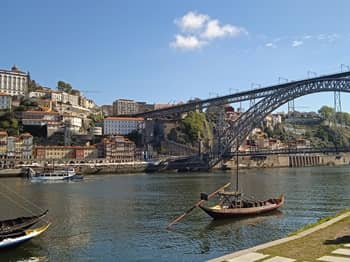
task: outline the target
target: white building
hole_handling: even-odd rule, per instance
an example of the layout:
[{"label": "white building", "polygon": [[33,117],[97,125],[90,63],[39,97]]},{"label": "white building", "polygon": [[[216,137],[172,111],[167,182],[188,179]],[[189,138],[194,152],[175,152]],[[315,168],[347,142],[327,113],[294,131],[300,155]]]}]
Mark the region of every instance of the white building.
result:
[{"label": "white building", "polygon": [[90,130],[90,134],[96,136],[102,136],[102,127],[100,127],[94,126],[96,127],[91,127]]},{"label": "white building", "polygon": [[58,91],[51,90],[50,94],[51,96],[51,100],[55,102],[62,102],[62,92]]},{"label": "white building", "polygon": [[16,66],[12,66],[11,70],[0,70],[0,92],[3,93],[13,96],[23,95],[21,96],[23,96],[27,94],[28,86],[28,81],[29,77],[27,73],[20,71]]},{"label": "white building", "polygon": [[11,109],[12,99],[13,98],[9,95],[4,93],[0,93],[0,110],[9,109]]},{"label": "white building", "polygon": [[122,135],[126,135],[130,133],[135,130],[139,130],[140,131],[144,129],[145,123],[143,118],[129,117],[108,117],[104,119],[104,135],[115,135],[117,134]]},{"label": "white building", "polygon": [[33,137],[32,135],[28,133],[25,133],[21,135],[20,134],[19,139],[20,139],[22,143],[20,144],[22,145],[21,150],[21,158],[24,159],[30,159],[32,158],[33,150]]},{"label": "white building", "polygon": [[74,95],[64,92],[62,92],[62,101],[60,102],[68,104],[66,103],[68,103],[73,106],[79,106],[79,97],[78,95]]},{"label": "white building", "polygon": [[97,107],[97,106],[94,101],[83,96],[80,96],[79,105],[84,108],[89,109],[93,109]]},{"label": "white building", "polygon": [[82,127],[82,122],[83,124],[82,118],[66,114],[64,114],[63,117],[63,122],[69,127],[71,131],[79,132]]}]

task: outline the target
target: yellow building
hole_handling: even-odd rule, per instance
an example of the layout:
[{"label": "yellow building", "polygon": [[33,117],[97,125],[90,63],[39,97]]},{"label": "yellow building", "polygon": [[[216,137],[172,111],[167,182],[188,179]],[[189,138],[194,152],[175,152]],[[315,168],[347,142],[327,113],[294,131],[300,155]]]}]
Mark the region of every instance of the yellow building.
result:
[{"label": "yellow building", "polygon": [[8,135],[6,131],[0,131],[0,158],[5,158],[7,153],[7,141]]},{"label": "yellow building", "polygon": [[78,159],[97,158],[97,150],[95,146],[36,146],[34,150],[34,157],[37,159]]}]

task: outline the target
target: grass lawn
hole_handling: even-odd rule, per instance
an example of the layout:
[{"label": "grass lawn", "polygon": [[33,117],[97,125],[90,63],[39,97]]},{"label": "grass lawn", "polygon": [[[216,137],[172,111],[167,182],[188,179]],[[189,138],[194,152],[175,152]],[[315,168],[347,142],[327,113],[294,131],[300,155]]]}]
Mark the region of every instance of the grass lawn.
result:
[{"label": "grass lawn", "polygon": [[[287,257],[297,259],[297,261],[314,261],[318,258],[325,255],[330,255],[332,251],[343,246],[346,243],[350,243],[350,216],[345,218],[323,229],[321,229],[315,232],[298,239],[290,241],[286,243],[278,245],[268,248],[260,250],[257,252],[271,255]],[[320,224],[319,222],[314,225]]]}]

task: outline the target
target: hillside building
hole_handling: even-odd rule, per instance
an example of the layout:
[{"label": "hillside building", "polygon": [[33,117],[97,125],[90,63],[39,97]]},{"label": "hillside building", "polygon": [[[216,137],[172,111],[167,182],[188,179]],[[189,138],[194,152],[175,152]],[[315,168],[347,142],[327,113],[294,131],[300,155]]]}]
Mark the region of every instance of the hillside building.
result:
[{"label": "hillside building", "polygon": [[133,131],[140,131],[140,132],[144,129],[145,123],[144,118],[130,117],[108,117],[104,119],[104,122],[103,127],[104,135],[126,135],[132,132]]},{"label": "hillside building", "polygon": [[24,96],[27,94],[29,78],[29,74],[21,71],[14,65],[11,69],[12,70],[0,70],[0,92],[3,93],[7,94],[11,96]]},{"label": "hillside building", "polygon": [[9,95],[4,93],[0,93],[0,110],[4,110],[11,109],[12,103],[12,97]]}]

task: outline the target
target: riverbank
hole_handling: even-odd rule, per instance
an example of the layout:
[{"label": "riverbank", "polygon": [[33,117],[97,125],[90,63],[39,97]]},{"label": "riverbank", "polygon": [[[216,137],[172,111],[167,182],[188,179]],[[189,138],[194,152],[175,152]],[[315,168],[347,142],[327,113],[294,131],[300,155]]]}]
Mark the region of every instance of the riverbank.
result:
[{"label": "riverbank", "polygon": [[[285,167],[297,167],[320,166],[331,166],[346,165],[350,164],[350,153],[328,154],[322,154],[316,153],[314,154],[286,155],[278,155],[254,156],[245,156],[239,158],[239,163],[240,167],[245,168],[262,168]],[[231,159],[225,163],[225,167],[228,168],[234,169],[236,165],[235,159]]]},{"label": "riverbank", "polygon": [[[324,166],[331,166],[350,165],[350,153],[342,153],[340,154],[318,154],[296,155],[272,155],[256,158],[258,157],[250,156],[240,157],[239,162],[240,168],[248,169],[261,168],[273,168],[288,167],[292,168],[297,167]],[[97,159],[86,161],[73,161],[73,159],[65,159],[65,160],[58,161],[62,163],[55,163],[55,167],[63,167],[70,166],[75,168],[80,173],[84,175],[109,174],[138,173],[152,171],[152,163],[139,161],[140,162],[110,163],[109,161],[101,159]],[[50,161],[42,161],[29,160],[24,163],[21,161],[17,161],[19,163],[11,162],[11,168],[4,168],[4,163],[2,169],[0,169],[0,177],[17,177],[25,175],[25,168],[30,167],[39,170],[43,168],[44,166],[49,167],[51,166]],[[212,170],[233,169],[237,168],[235,158],[226,162],[224,166],[219,165]],[[171,172],[164,168],[163,172]]]},{"label": "riverbank", "polygon": [[[69,166],[74,167],[77,173],[85,175],[113,174],[136,173],[141,173],[146,171],[148,164],[145,162],[133,162],[129,163],[125,163],[103,164],[72,164],[64,165],[56,164],[55,169],[63,168]],[[4,168],[0,170],[0,177],[19,177],[26,176],[27,172],[27,168],[24,164],[24,166],[20,168],[8,168],[4,169]],[[27,165],[35,171],[39,172],[44,170],[44,166],[35,166]],[[52,168],[49,165],[48,168]]]},{"label": "riverbank", "polygon": [[350,261],[350,211],[346,210],[331,218],[323,219],[311,226],[306,227],[301,230],[296,232],[288,237],[277,240],[243,250],[208,261],[212,262],[221,262],[228,261],[232,262],[247,261],[283,261],[287,262],[298,261]]}]

